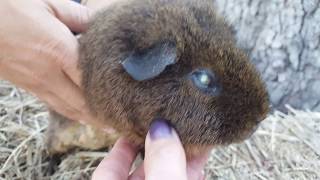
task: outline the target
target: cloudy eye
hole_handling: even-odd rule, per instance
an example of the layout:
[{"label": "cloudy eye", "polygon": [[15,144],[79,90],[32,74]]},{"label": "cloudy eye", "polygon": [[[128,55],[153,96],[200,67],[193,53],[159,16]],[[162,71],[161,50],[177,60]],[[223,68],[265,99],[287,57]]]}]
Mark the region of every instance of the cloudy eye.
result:
[{"label": "cloudy eye", "polygon": [[211,72],[208,70],[202,69],[198,69],[191,73],[191,79],[193,83],[197,88],[203,92],[214,96],[218,96],[220,94],[221,90],[221,86],[219,82],[218,83],[218,79],[215,74]]}]

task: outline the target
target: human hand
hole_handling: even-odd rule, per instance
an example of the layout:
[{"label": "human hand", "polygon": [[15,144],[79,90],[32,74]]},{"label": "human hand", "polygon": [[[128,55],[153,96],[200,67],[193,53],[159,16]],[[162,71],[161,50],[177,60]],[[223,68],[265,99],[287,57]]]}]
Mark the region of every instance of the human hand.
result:
[{"label": "human hand", "polygon": [[123,0],[88,0],[84,2],[85,5],[91,9],[94,9],[92,10],[97,11],[111,5],[112,4],[116,2],[119,2]]},{"label": "human hand", "polygon": [[152,180],[164,180],[162,179],[171,180],[201,180],[205,178],[202,172],[203,169],[208,157],[209,151],[205,152],[202,154],[187,160],[182,146],[178,136],[174,129],[169,127],[167,123],[163,121],[155,121],[152,125],[146,138],[145,147],[145,158],[143,163],[134,171],[130,173],[131,168],[138,151],[138,147],[134,145],[124,138],[120,138],[106,158],[105,157],[96,169],[93,174],[92,180],[145,180],[143,179]]},{"label": "human hand", "polygon": [[76,32],[82,32],[87,28],[87,24],[89,17],[89,10],[85,7],[69,0],[2,0],[0,3],[0,15],[1,19],[0,24],[0,77],[10,81],[20,87],[36,95],[42,100],[46,102],[51,108],[71,119],[83,121],[91,119],[91,117],[80,89],[80,73],[77,68],[78,52],[78,43],[76,38],[71,31]]}]

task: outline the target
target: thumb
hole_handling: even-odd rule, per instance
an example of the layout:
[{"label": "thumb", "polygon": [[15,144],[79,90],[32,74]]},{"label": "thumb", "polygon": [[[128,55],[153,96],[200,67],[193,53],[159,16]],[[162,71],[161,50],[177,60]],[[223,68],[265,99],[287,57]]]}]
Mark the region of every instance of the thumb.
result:
[{"label": "thumb", "polygon": [[86,30],[88,26],[90,15],[91,17],[91,10],[86,7],[80,4],[70,0],[48,0],[46,1],[56,17],[57,18],[63,23],[72,31],[78,33],[82,32]]},{"label": "thumb", "polygon": [[166,179],[170,180],[172,179],[187,180],[186,163],[186,159],[184,150],[177,134],[174,129],[170,127],[170,126],[166,121],[162,120],[155,120],[152,124],[148,133],[145,146],[145,161],[144,166],[146,179],[151,180],[161,180]]}]

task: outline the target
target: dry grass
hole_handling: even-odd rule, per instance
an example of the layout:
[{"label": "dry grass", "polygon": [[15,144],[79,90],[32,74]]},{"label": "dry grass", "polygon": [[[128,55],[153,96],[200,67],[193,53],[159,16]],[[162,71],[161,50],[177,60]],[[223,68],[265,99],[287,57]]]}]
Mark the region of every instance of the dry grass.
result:
[{"label": "dry grass", "polygon": [[[284,114],[280,112],[276,112],[265,121],[252,138],[241,144],[216,149],[213,151],[206,169],[207,179],[259,179],[263,180],[268,179],[320,179],[320,113],[316,113],[294,110],[288,107],[290,113]],[[33,97],[3,81],[0,82],[0,179],[90,179],[90,175],[97,163],[107,153],[101,152],[93,152],[79,151],[73,152],[65,156],[59,166],[51,177],[48,174],[49,170],[49,158],[44,145],[44,131],[47,126],[47,113],[44,107]]]}]

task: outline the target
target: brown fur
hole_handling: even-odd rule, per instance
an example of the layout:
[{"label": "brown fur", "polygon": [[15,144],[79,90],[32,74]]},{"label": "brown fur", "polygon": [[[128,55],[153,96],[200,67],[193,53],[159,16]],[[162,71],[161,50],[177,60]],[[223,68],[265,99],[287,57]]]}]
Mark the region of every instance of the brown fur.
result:
[{"label": "brown fur", "polygon": [[[217,15],[211,1],[165,0],[131,0],[115,4],[97,14],[91,24],[89,30],[80,37],[80,67],[83,73],[83,86],[87,101],[93,113],[97,116],[99,121],[115,128],[120,134],[125,135],[139,143],[143,142],[151,122],[156,117],[161,117],[169,120],[180,136],[182,141],[186,148],[201,147],[224,144],[241,141],[248,137],[265,117],[268,111],[268,96],[264,85],[258,73],[250,62],[245,53],[237,48],[232,35],[224,20]],[[164,41],[173,42],[177,45],[178,59],[177,63],[169,67],[156,78],[141,82],[133,80],[123,68],[120,63],[134,51],[142,51]],[[208,68],[217,74],[223,87],[221,95],[216,97],[204,94],[194,87],[186,75],[198,68]]]}]

